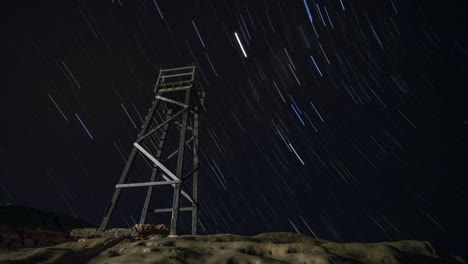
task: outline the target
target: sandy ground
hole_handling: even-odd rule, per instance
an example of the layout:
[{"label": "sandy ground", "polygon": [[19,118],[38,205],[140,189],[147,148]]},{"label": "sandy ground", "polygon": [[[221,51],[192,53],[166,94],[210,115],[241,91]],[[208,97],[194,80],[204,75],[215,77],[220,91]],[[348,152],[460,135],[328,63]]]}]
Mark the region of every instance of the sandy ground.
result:
[{"label": "sandy ground", "polygon": [[277,264],[281,263],[308,264],[339,264],[343,263],[352,264],[362,263],[368,264],[379,263],[410,263],[433,264],[465,263],[462,259],[452,254],[445,253],[437,250],[429,242],[421,241],[407,241],[372,243],[338,243],[312,238],[302,234],[283,232],[261,234],[254,236],[242,236],[230,234],[202,235],[183,235],[171,238],[161,234],[154,234],[142,237],[130,236],[95,236],[91,238],[81,238],[76,242],[69,242],[54,246],[33,249],[5,250],[0,250],[0,264],[17,264],[50,263],[73,264],[81,263],[96,264],[131,264],[142,263],[165,264],[205,264],[226,263],[230,264],[243,263],[257,264],[266,263]]}]

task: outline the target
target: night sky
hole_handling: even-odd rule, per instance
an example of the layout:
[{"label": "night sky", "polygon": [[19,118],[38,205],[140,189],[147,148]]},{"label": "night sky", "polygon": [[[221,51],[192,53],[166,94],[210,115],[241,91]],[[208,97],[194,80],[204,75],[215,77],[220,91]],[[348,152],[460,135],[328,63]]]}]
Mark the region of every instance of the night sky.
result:
[{"label": "night sky", "polygon": [[[347,0],[118,0],[94,1],[4,1],[0,8],[0,61],[2,78],[0,101],[0,202],[27,205],[38,209],[68,214],[94,224],[99,224],[154,96],[153,89],[159,69],[195,65],[206,92],[205,107],[200,125],[200,206],[199,233],[233,233],[247,235],[276,231],[300,232],[323,239],[345,242],[369,242],[411,239],[431,241],[466,258],[468,192],[465,180],[464,157],[466,153],[465,133],[468,127],[464,106],[468,75],[467,69],[466,6],[465,1],[381,0],[352,1]],[[110,225],[125,228],[138,222],[146,188],[125,190]],[[170,191],[161,191],[153,200],[154,205],[171,204]],[[149,223],[168,223],[169,215],[152,214]],[[181,227],[189,227],[190,214],[181,213]],[[140,174],[140,179],[149,179],[150,174]]]}]

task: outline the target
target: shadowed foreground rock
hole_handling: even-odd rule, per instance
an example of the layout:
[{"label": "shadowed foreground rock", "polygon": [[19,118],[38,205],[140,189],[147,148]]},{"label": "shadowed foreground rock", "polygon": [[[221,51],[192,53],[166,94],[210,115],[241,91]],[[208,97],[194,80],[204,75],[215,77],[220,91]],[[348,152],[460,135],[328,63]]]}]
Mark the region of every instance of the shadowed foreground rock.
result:
[{"label": "shadowed foreground rock", "polygon": [[76,230],[72,232],[78,238],[78,242],[69,242],[54,246],[36,249],[0,250],[0,264],[51,263],[75,264],[79,263],[98,264],[131,264],[142,263],[165,264],[182,264],[249,263],[253,264],[268,263],[335,264],[348,263],[346,264],[401,263],[446,264],[465,263],[462,259],[454,255],[441,252],[434,248],[429,242],[413,241],[386,242],[369,244],[363,243],[338,243],[312,238],[301,234],[282,232],[261,234],[252,237],[227,234],[167,237],[162,234],[151,234],[146,236],[144,229],[148,231],[152,227],[133,228],[124,232],[117,232],[101,233],[88,229],[84,231]]},{"label": "shadowed foreground rock", "polygon": [[63,232],[44,230],[38,229],[33,230],[16,227],[5,225],[0,225],[0,248],[6,248],[15,249],[24,248],[41,247],[50,246],[71,241],[75,241],[67,233]]}]

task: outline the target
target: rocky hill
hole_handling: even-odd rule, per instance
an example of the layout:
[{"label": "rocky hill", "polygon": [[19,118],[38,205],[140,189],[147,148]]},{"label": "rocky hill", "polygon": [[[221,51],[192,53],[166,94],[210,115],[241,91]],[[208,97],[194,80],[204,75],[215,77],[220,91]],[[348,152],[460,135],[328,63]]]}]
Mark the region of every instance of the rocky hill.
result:
[{"label": "rocky hill", "polygon": [[7,204],[0,204],[0,225],[6,225],[28,229],[34,229],[39,228],[44,230],[64,232],[78,228],[93,227],[93,225],[67,215],[41,211],[26,206]]}]

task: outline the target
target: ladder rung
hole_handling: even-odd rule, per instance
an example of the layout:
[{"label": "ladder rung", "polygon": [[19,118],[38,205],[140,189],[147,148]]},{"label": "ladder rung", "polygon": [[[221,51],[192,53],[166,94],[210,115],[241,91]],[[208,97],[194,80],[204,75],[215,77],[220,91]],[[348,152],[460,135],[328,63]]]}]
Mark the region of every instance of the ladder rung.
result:
[{"label": "ladder rung", "polygon": [[[168,86],[172,86],[181,85],[186,83],[189,84],[193,82],[190,80],[185,80],[183,81],[172,82],[166,83],[161,83],[157,85],[157,86],[162,88],[162,87],[166,88]],[[156,85],[154,86],[156,87]]]},{"label": "ladder rung", "polygon": [[160,70],[161,72],[176,71],[180,70],[191,69],[193,70],[195,67],[196,66],[186,66],[188,67],[183,67],[168,69],[164,69]]},{"label": "ladder rung", "polygon": [[189,89],[193,86],[189,85],[191,86],[186,86],[178,87],[170,88],[160,89],[157,91],[163,93],[166,92],[171,92],[185,90]]},{"label": "ladder rung", "polygon": [[161,78],[165,78],[163,79],[175,77],[188,76],[193,74],[193,72],[190,72],[186,73],[173,74],[169,75],[162,75]]},{"label": "ladder rung", "polygon": [[[182,124],[178,121],[174,121],[174,124],[180,127],[182,127]],[[191,131],[192,129],[193,128],[187,125],[187,129]]]},{"label": "ladder rung", "polygon": [[[152,212],[157,212],[155,213],[162,212],[172,212],[173,208],[164,208],[160,209],[153,209]],[[194,208],[190,207],[181,207],[180,206],[179,211],[190,211]]]},{"label": "ladder rung", "polygon": [[117,183],[116,188],[120,188],[137,187],[152,186],[159,185],[178,184],[182,183],[180,182],[182,181],[158,181],[154,182],[150,182],[136,183],[118,184]]},{"label": "ladder rung", "polygon": [[178,105],[185,108],[188,108],[188,105],[185,104],[168,98],[157,95],[156,98],[166,102]]}]

